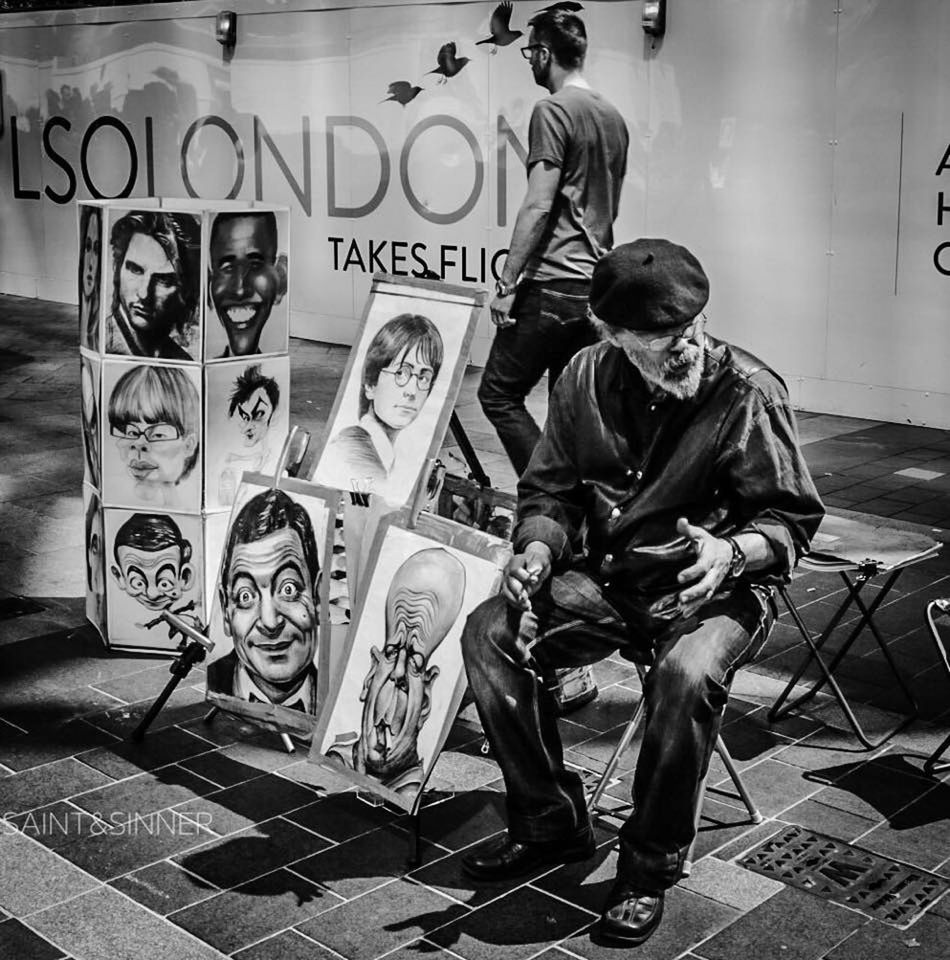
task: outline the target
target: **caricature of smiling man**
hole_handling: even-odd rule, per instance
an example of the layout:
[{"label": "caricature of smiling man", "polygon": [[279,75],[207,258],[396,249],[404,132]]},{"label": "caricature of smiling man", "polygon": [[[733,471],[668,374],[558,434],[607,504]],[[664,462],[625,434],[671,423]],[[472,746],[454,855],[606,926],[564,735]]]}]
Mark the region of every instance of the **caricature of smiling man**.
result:
[{"label": "caricature of smiling man", "polygon": [[261,335],[275,304],[280,303],[287,290],[287,257],[278,253],[278,238],[276,217],[272,211],[219,213],[213,221],[210,242],[210,297],[228,339],[228,347],[221,356],[244,356],[259,353]]},{"label": "caricature of smiling man", "polygon": [[234,651],[208,665],[209,690],[252,702],[271,703],[313,714],[316,709],[316,669],[313,662],[318,640],[318,588],[320,571],[312,523],[305,509],[281,490],[271,489],[254,496],[240,511],[232,524],[224,554],[218,588],[225,634],[233,640]]},{"label": "caricature of smiling man", "polygon": [[115,563],[110,567],[120,589],[150,611],[162,611],[171,608],[193,585],[194,572],[191,564],[192,548],[173,519],[166,515],[135,513],[124,522],[117,532],[113,551]]}]

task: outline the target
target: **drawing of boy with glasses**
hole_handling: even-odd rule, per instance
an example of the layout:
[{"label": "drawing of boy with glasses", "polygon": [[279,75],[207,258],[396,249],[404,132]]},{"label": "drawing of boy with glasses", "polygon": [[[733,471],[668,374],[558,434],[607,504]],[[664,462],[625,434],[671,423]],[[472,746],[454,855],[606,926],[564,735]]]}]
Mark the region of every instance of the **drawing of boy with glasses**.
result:
[{"label": "drawing of boy with glasses", "polygon": [[336,472],[349,479],[340,486],[355,490],[354,483],[369,489],[389,478],[396,461],[396,440],[401,431],[415,421],[427,399],[438,375],[443,359],[443,341],[434,324],[426,317],[414,314],[400,314],[384,324],[370,342],[364,362],[359,400],[359,420],[357,424],[344,428],[333,439],[328,450]]},{"label": "drawing of boy with glasses", "polygon": [[198,460],[200,404],[197,389],[184,371],[178,368],[141,365],[130,369],[119,378],[109,400],[108,416],[111,434],[133,488],[124,490],[133,502],[170,507],[196,507],[197,490],[183,489],[184,481],[191,475]]}]

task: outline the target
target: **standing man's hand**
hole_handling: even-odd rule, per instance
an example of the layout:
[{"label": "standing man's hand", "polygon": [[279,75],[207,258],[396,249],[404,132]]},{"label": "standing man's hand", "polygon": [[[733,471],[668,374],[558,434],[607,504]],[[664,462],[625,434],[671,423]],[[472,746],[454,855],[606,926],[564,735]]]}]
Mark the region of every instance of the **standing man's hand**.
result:
[{"label": "standing man's hand", "polygon": [[512,326],[516,323],[516,319],[509,316],[515,295],[514,291],[504,296],[496,295],[490,303],[490,313],[492,322],[499,328],[503,328]]},{"label": "standing man's hand", "polygon": [[502,594],[510,605],[521,610],[530,610],[530,598],[546,581],[551,573],[552,556],[550,548],[541,541],[531,541],[525,548],[524,552],[513,556],[506,565],[502,587]]},{"label": "standing man's hand", "polygon": [[681,592],[678,597],[680,612],[685,617],[691,616],[705,602],[710,599],[728,574],[732,561],[732,547],[728,541],[714,536],[704,529],[690,524],[687,519],[681,517],[677,522],[677,532],[691,539],[696,549],[696,561],[690,566],[680,572],[677,579],[680,584],[693,584]]}]

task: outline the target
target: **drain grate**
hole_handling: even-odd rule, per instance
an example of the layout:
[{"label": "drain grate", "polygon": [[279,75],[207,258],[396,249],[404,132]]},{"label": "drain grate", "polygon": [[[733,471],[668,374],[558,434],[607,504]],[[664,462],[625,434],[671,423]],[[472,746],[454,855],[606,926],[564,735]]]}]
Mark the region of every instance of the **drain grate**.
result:
[{"label": "drain grate", "polygon": [[17,596],[0,598],[0,620],[4,620],[41,612],[45,610],[45,607],[28,598]]},{"label": "drain grate", "polygon": [[902,928],[909,926],[928,907],[950,889],[950,882],[932,873],[880,856],[830,837],[795,826],[789,827],[760,844],[738,861],[742,866],[837,903],[850,907],[878,920]]}]

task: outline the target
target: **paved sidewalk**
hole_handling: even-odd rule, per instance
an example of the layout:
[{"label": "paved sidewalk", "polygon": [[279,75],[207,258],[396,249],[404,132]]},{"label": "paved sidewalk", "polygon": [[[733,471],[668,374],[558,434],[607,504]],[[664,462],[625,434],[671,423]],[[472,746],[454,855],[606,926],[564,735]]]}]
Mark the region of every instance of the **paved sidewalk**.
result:
[{"label": "paved sidewalk", "polygon": [[[203,673],[197,668],[179,688],[140,747],[125,739],[168,678],[168,661],[108,653],[83,620],[84,576],[78,362],[73,344],[74,309],[0,295],[0,603],[7,612],[25,597],[42,609],[0,621],[0,959],[179,960],[233,956],[248,960],[409,957],[521,960],[617,957],[625,953],[598,945],[589,933],[613,874],[615,819],[600,818],[597,855],[588,863],[549,870],[517,884],[479,885],[461,875],[461,851],[504,828],[503,786],[470,708],[457,720],[422,817],[422,865],[408,870],[409,822],[401,812],[366,803],[342,781],[282,749],[276,738],[223,715],[204,723]],[[950,953],[950,898],[939,884],[950,880],[950,775],[926,777],[921,763],[950,730],[950,686],[923,625],[926,601],[950,594],[950,548],[906,572],[877,620],[921,707],[921,719],[876,751],[861,750],[827,695],[778,725],[767,723],[766,711],[801,657],[802,643],[785,613],[759,660],[736,679],[723,734],[765,821],[753,826],[715,757],[691,875],[670,893],[661,929],[635,956],[703,960],[891,960],[944,960]],[[950,525],[950,435],[945,431],[802,413],[799,426],[808,463],[829,506],[887,517],[943,540]],[[938,899],[905,929],[740,865],[749,850],[792,824],[911,867],[929,878]],[[561,721],[568,759],[591,779],[600,771],[640,694],[633,666],[613,658],[597,666],[598,699]],[[346,348],[293,341],[292,419],[320,437],[346,360]],[[903,707],[874,644],[864,637],[842,664],[839,675],[871,729],[881,729]],[[479,372],[468,371],[457,411],[495,484],[512,490],[514,477],[474,397]],[[837,574],[797,576],[792,591],[808,623],[819,625],[845,592]],[[608,804],[626,800],[636,741],[608,792]],[[844,886],[839,862],[826,870],[827,887]],[[451,443],[442,453],[454,472],[464,472]],[[541,390],[531,405],[543,417]]]}]

